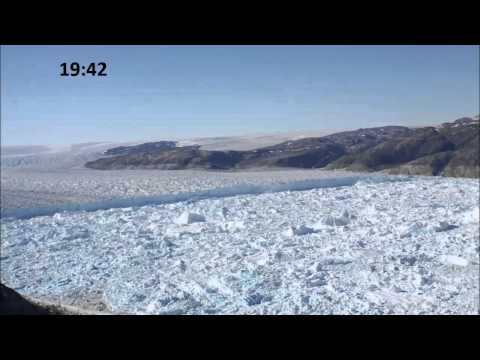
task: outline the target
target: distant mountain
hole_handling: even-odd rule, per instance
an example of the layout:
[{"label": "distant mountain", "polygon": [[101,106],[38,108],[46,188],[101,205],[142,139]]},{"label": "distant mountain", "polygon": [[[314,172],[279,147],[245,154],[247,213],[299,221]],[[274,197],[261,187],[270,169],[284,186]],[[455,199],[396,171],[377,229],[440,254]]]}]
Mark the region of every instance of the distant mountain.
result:
[{"label": "distant mountain", "polygon": [[177,146],[177,142],[173,141],[159,141],[157,142],[151,142],[138,145],[130,146],[121,146],[112,148],[105,151],[103,155],[127,155],[144,153],[148,153],[163,150],[168,150],[173,149]]},{"label": "distant mountain", "polygon": [[171,142],[149,143],[131,147],[110,149],[105,154],[117,155],[88,162],[85,166],[94,169],[185,169],[190,168],[213,169],[236,169],[260,167],[282,167],[344,169],[356,171],[383,171],[400,174],[439,175],[462,177],[479,177],[479,121],[475,118],[462,118],[450,123],[445,123],[438,127],[430,127],[412,128],[400,126],[391,126],[361,129],[336,133],[321,137],[303,138],[298,140],[286,141],[275,145],[249,151],[215,151],[201,150],[199,146],[174,147]]},{"label": "distant mountain", "polygon": [[[443,147],[439,147],[437,151],[433,151],[423,156],[419,156],[411,161],[398,167],[398,169],[392,169],[392,173],[440,175],[456,177],[479,177],[479,160],[480,156],[479,137],[479,120],[468,118],[461,118],[452,123],[446,123],[436,130],[437,134],[436,139],[443,142]],[[428,139],[431,143],[433,139]]]},{"label": "distant mountain", "polygon": [[93,161],[87,162],[85,166],[94,169],[156,169],[175,170],[191,168],[216,169],[229,169],[234,167],[241,159],[241,152],[231,151],[212,151],[200,150],[198,146],[186,146],[168,150],[158,150],[150,152],[143,152],[104,158]]}]

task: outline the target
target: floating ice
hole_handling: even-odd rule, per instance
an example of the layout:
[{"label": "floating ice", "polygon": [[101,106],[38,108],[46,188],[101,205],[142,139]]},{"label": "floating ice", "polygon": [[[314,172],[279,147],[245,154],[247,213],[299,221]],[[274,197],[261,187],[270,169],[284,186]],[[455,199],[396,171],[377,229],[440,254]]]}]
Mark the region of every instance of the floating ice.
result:
[{"label": "floating ice", "polygon": [[233,232],[238,231],[246,228],[244,221],[230,221],[225,223],[224,227],[226,231]]},{"label": "floating ice", "polygon": [[197,222],[204,222],[206,218],[202,215],[194,213],[188,212],[190,211],[186,211],[182,213],[182,215],[175,220],[175,223],[179,225],[186,225],[191,224]]},{"label": "floating ice", "polygon": [[480,220],[480,207],[478,206],[476,206],[472,208],[472,209],[465,212],[464,215],[463,221],[466,223],[472,223],[479,222]]},{"label": "floating ice", "polygon": [[330,214],[324,217],[321,221],[316,223],[314,226],[314,228],[318,229],[324,226],[345,226],[351,223],[351,221],[357,218],[357,216],[353,214],[350,210],[346,209],[345,209],[341,212],[341,216],[334,216]]},{"label": "floating ice", "polygon": [[299,227],[295,227],[291,226],[283,233],[287,236],[303,235],[313,233],[316,231],[312,228],[308,227],[304,225],[300,225]]},{"label": "floating ice", "polygon": [[461,257],[456,256],[452,255],[443,255],[439,257],[440,262],[441,262],[448,265],[453,265],[463,267],[467,266],[469,262],[468,261],[468,260]]},{"label": "floating ice", "polygon": [[442,221],[433,229],[437,232],[448,231],[454,229],[459,227],[457,225],[449,224],[448,222]]},{"label": "floating ice", "polygon": [[417,234],[422,231],[425,227],[422,223],[418,222],[408,225],[402,225],[398,227],[399,234],[401,238],[413,236]]},{"label": "floating ice", "polygon": [[321,224],[329,226],[344,226],[349,224],[350,223],[350,219],[342,215],[337,217],[330,215],[328,215],[322,219]]},{"label": "floating ice", "polygon": [[[186,172],[167,176],[177,191],[192,190],[196,181],[202,182],[199,191],[179,196],[172,191],[168,198],[155,198],[164,202],[147,205],[141,201],[115,202],[119,207],[106,210],[69,212],[48,216],[1,220],[1,281],[25,295],[66,300],[88,300],[92,293],[99,295],[112,311],[139,314],[373,314],[395,313],[478,314],[479,264],[472,260],[478,257],[479,238],[478,201],[479,189],[477,180],[438,178],[411,178],[407,181],[368,181],[358,184],[352,178],[324,181],[320,179],[272,185],[250,186],[239,185],[221,189],[214,176],[224,179],[231,175],[211,173],[195,177]],[[205,221],[189,223],[189,215],[179,224],[174,222],[185,213],[202,215]],[[455,230],[435,232],[434,227],[442,223],[459,225]],[[311,226],[329,216],[333,217],[332,225]],[[229,183],[242,183],[244,174],[233,174]],[[339,218],[348,222],[348,226],[336,225]],[[282,234],[290,225],[291,237]],[[304,179],[317,173],[304,171]],[[404,230],[412,235],[399,237]],[[286,179],[291,172],[281,171]]]}]

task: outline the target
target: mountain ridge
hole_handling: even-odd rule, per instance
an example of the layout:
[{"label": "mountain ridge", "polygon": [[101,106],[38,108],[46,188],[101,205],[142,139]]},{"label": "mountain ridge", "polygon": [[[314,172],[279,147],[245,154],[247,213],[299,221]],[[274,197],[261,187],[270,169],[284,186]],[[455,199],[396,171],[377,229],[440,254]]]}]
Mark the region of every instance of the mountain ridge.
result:
[{"label": "mountain ridge", "polygon": [[431,126],[415,128],[403,126],[387,126],[344,131],[319,137],[312,137],[286,141],[257,149],[241,151],[235,150],[204,150],[197,146],[172,147],[169,142],[147,143],[132,147],[124,147],[118,154],[111,149],[105,152],[116,156],[105,157],[85,163],[85,167],[98,170],[127,169],[173,169],[177,170],[195,168],[211,170],[226,170],[262,167],[323,168],[359,171],[385,171],[393,174],[438,175],[461,177],[479,177],[479,121],[475,118],[464,117],[449,123],[444,123],[437,127]]}]

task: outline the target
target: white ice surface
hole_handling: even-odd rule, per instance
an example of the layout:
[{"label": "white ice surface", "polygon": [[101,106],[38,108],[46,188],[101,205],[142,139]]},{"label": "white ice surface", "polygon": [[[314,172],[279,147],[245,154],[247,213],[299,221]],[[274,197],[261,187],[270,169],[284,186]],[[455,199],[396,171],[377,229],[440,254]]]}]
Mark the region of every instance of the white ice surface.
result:
[{"label": "white ice surface", "polygon": [[2,170],[11,169],[31,169],[36,171],[63,170],[68,169],[83,168],[86,162],[100,158],[107,149],[124,145],[135,145],[139,143],[123,143],[94,142],[92,143],[83,143],[67,145],[24,146],[5,146],[0,149]]},{"label": "white ice surface", "polygon": [[[98,291],[112,311],[144,314],[278,314],[377,314],[392,313],[399,314],[436,313],[477,314],[479,304],[479,223],[478,214],[479,180],[412,177],[389,177],[377,182],[367,177],[345,186],[324,187],[301,191],[289,191],[287,182],[276,192],[196,198],[165,204],[123,207],[89,212],[68,212],[26,219],[2,220],[1,280],[21,293],[39,297],[67,297],[83,288],[86,293]],[[187,224],[174,223],[185,212],[202,215],[206,221]]]},{"label": "white ice surface", "polygon": [[219,188],[276,183],[287,183],[336,177],[344,175],[353,176],[362,176],[362,174],[347,173],[342,171],[302,170],[284,170],[241,171],[229,172],[184,170],[179,171],[169,170],[122,170],[106,171],[86,169],[51,170],[37,171],[33,169],[12,170],[3,169],[1,173],[1,204],[3,209],[22,208],[33,208],[101,201],[123,198],[140,197],[147,197],[204,191]]}]

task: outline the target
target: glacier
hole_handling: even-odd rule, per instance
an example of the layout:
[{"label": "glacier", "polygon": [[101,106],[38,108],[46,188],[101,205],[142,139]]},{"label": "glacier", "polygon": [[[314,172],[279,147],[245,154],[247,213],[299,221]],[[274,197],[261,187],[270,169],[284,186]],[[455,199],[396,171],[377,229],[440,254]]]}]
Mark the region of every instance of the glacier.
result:
[{"label": "glacier", "polygon": [[[14,207],[2,209],[1,232],[1,281],[23,294],[37,298],[58,299],[68,303],[79,297],[88,300],[96,296],[114,313],[143,314],[479,314],[479,180],[408,176],[346,175],[339,173],[330,178],[312,178],[312,172],[302,170],[302,177],[295,172],[280,181],[249,182],[237,174],[234,181],[210,181],[213,177],[230,176],[213,174],[197,177],[173,173],[187,185],[184,192],[147,192],[147,196],[111,197],[98,201],[57,204],[36,208]],[[177,221],[184,214],[195,214],[200,221]]]}]

